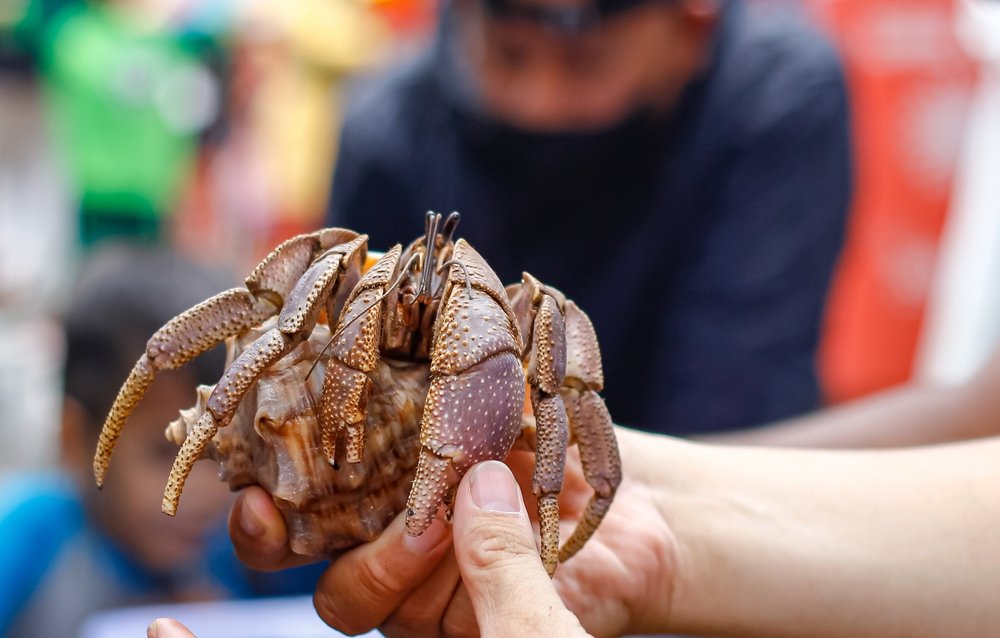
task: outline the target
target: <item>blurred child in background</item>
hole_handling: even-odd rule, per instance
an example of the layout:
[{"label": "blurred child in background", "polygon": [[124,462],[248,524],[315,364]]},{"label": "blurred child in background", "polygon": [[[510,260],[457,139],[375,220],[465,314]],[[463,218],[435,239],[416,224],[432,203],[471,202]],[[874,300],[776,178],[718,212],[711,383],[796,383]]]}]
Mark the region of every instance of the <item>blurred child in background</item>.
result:
[{"label": "blurred child in background", "polygon": [[[120,385],[154,331],[172,317],[227,286],[225,278],[163,250],[107,245],[98,250],[86,265],[65,311],[66,355],[61,442],[61,473],[17,477],[0,486],[0,634],[7,637],[68,638],[87,615],[99,609],[128,604],[216,598],[247,593],[245,574],[237,564],[225,537],[224,518],[230,497],[211,463],[198,465],[191,476],[183,507],[175,519],[160,513],[161,490],[178,448],[164,438],[164,427],[194,401],[197,383],[214,383],[222,373],[223,353],[217,349],[180,370],[162,374],[133,414],[117,448],[109,479],[101,492],[95,488],[90,464],[103,421]],[[216,552],[209,538],[220,538]]]}]

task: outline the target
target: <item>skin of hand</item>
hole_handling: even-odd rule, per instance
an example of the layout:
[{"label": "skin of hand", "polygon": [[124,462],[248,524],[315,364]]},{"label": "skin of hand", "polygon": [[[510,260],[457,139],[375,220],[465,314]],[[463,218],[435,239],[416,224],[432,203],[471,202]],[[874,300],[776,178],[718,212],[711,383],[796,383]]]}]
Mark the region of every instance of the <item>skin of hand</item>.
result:
[{"label": "skin of hand", "polygon": [[[313,600],[320,617],[332,627],[351,635],[378,628],[388,636],[417,636],[532,635],[541,631],[556,635],[583,635],[580,625],[596,637],[656,631],[668,626],[675,557],[673,537],[648,487],[625,478],[601,527],[575,558],[559,566],[552,581],[545,576],[533,542],[528,552],[527,538],[517,530],[526,515],[477,511],[473,497],[476,477],[489,476],[491,482],[503,482],[495,463],[478,466],[463,481],[457,495],[453,528],[439,520],[419,537],[406,536],[401,515],[376,540],[343,554],[323,573]],[[230,532],[240,559],[257,569],[277,569],[300,564],[306,559],[290,554],[284,522],[267,493],[257,487],[242,491],[230,515]],[[592,493],[583,476],[578,459],[571,454],[560,499],[565,538],[575,525]],[[519,483],[529,512],[535,513],[529,484],[534,464],[533,454],[515,451],[506,462]],[[511,632],[511,623],[531,623],[543,620],[537,631]],[[492,621],[501,612],[506,629],[496,632]],[[542,587],[551,581],[564,604]],[[492,608],[488,600],[503,600],[503,607]],[[626,441],[622,441],[623,460],[628,458]]]},{"label": "skin of hand", "polygon": [[147,638],[195,638],[194,634],[183,625],[174,619],[164,618],[160,618],[152,622],[147,629]]},{"label": "skin of hand", "polygon": [[[559,566],[553,583],[564,604],[591,634],[661,633],[822,638],[959,638],[992,635],[1000,620],[994,594],[1000,573],[1000,537],[995,533],[1000,504],[1000,437],[923,448],[875,451],[823,451],[702,445],[617,429],[625,474],[615,501],[600,528],[576,558]],[[318,586],[314,604],[323,620],[349,634],[378,627],[388,635],[466,636],[495,631],[489,606],[474,602],[486,589],[475,589],[485,556],[515,557],[513,575],[538,559],[510,538],[497,553],[495,531],[515,516],[494,513],[481,528],[457,521],[454,531],[439,521],[420,537],[407,537],[399,518],[375,541],[346,553],[330,566]],[[241,496],[231,516],[231,532],[240,555],[259,567],[279,567],[301,561],[290,556],[282,520],[265,492],[250,489]],[[546,614],[545,632],[562,635],[576,631],[562,607],[516,577],[502,587],[502,599],[515,606],[503,620],[525,624]],[[560,504],[567,523],[572,526],[589,494],[575,462],[569,464]],[[507,459],[524,492],[532,463],[517,455]]]},{"label": "skin of hand", "polygon": [[[473,467],[458,486],[451,529],[439,520],[424,536],[414,538],[404,535],[401,516],[377,541],[354,550],[339,558],[323,577],[314,599],[318,613],[329,625],[348,633],[363,633],[377,626],[387,635],[507,636],[512,635],[588,636],[577,617],[567,609],[564,597],[602,634],[621,634],[636,615],[629,607],[632,600],[650,600],[650,592],[641,588],[640,565],[650,557],[644,552],[626,552],[611,533],[605,543],[596,535],[588,552],[598,565],[588,569],[579,569],[560,580],[549,579],[539,558],[534,529],[518,481],[505,464],[490,460]],[[286,551],[284,525],[265,492],[249,489],[234,510],[231,522],[236,543],[246,558],[255,557],[260,568],[294,565],[302,561]],[[193,635],[175,620],[159,619],[152,624],[147,635],[153,638],[189,638]],[[575,501],[572,511],[578,517],[590,493],[581,475],[574,476],[566,500]],[[624,535],[627,521],[638,522],[642,514],[632,517],[622,514],[609,519],[608,529],[618,526],[622,541],[642,540]],[[516,454],[511,457],[526,481],[530,481],[530,455]],[[649,517],[649,538],[662,537],[655,529],[657,517]],[[261,545],[268,545],[271,551],[260,552]],[[256,534],[251,542],[247,530]]]}]

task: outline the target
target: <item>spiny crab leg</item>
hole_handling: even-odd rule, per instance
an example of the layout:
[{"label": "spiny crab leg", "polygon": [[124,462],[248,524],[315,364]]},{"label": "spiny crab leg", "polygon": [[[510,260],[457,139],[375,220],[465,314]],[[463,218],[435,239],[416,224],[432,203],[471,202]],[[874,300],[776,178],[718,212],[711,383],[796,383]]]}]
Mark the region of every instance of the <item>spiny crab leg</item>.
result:
[{"label": "spiny crab leg", "polygon": [[160,328],[148,341],[146,352],[141,356],[120,390],[102,428],[93,462],[95,481],[99,488],[103,484],[112,454],[125,422],[145,393],[159,371],[176,369],[230,337],[235,336],[278,312],[295,283],[311,262],[317,250],[353,240],[360,236],[352,231],[337,229],[326,229],[317,232],[292,238],[281,244],[260,263],[245,281],[246,287],[225,291],[189,309]]},{"label": "spiny crab leg", "polygon": [[362,235],[345,244],[333,248],[320,255],[297,280],[278,317],[277,326],[262,335],[232,363],[210,395],[204,412],[182,445],[172,467],[163,498],[162,509],[168,515],[175,514],[184,484],[193,467],[216,432],[230,422],[242,398],[262,373],[306,339],[314,328],[320,312],[349,267],[359,271],[367,238]]},{"label": "spiny crab leg", "polygon": [[324,454],[331,464],[335,463],[336,440],[340,430],[347,430],[346,458],[349,463],[361,462],[364,446],[364,424],[367,399],[371,389],[370,375],[374,370],[380,358],[382,315],[382,300],[388,287],[394,285],[392,279],[400,258],[401,246],[397,244],[366,272],[347,300],[337,325],[339,326],[324,379],[320,411],[321,438]]},{"label": "spiny crab leg", "polygon": [[597,336],[588,317],[572,300],[567,300],[565,307],[567,357],[566,377],[560,395],[565,403],[573,433],[579,450],[585,479],[595,492],[587,504],[583,516],[569,539],[564,544],[559,553],[560,563],[568,560],[583,546],[596,530],[608,509],[622,478],[621,462],[611,417],[599,393],[603,388],[603,372]]},{"label": "spiny crab leg", "polygon": [[562,314],[555,298],[539,289],[539,293],[533,303],[535,310],[528,359],[528,382],[531,387],[532,408],[536,421],[536,458],[532,481],[532,489],[538,503],[542,560],[547,572],[553,575],[558,562],[559,538],[559,518],[558,495],[562,488],[568,435],[567,415],[563,401],[558,392],[564,381],[566,366],[565,328]]},{"label": "spiny crab leg", "polygon": [[[523,283],[506,288],[523,334],[529,336],[526,353],[529,382],[532,388],[532,404],[536,422],[536,466],[532,481],[533,490],[538,500],[543,562],[551,575],[557,564],[571,558],[593,534],[609,507],[621,479],[621,465],[611,418],[598,392],[603,389],[603,374],[597,337],[588,317],[559,291],[542,284],[528,273],[523,274]],[[566,543],[558,550],[558,512],[557,497],[561,488],[566,455],[567,420],[580,452],[585,480],[596,491],[587,504],[583,517]]]},{"label": "spiny crab leg", "polygon": [[101,431],[93,465],[97,486],[102,486],[112,454],[125,422],[151,384],[157,372],[178,368],[227,338],[265,319],[276,311],[273,301],[265,297],[255,298],[247,289],[231,289],[205,301],[173,319],[156,332],[148,342],[146,352],[141,356],[120,390]]},{"label": "spiny crab leg", "polygon": [[127,419],[146,391],[159,371],[176,369],[230,337],[235,336],[278,312],[295,283],[311,262],[317,251],[359,238],[356,232],[339,229],[327,229],[293,238],[280,245],[259,264],[246,280],[246,287],[229,289],[197,305],[171,320],[156,332],[147,343],[147,347],[120,390],[103,426],[94,459],[93,468],[97,486],[102,485],[118,438]]}]

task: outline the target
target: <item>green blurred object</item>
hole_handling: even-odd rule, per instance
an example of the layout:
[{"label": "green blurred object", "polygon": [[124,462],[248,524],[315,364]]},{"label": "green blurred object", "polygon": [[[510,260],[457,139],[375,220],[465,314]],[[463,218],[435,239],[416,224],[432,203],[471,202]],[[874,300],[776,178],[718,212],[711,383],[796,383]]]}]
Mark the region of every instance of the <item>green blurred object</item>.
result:
[{"label": "green blurred object", "polygon": [[0,0],[0,60],[6,62],[37,59],[38,42],[43,23],[65,7],[80,3],[82,0]]},{"label": "green blurred object", "polygon": [[215,114],[214,80],[199,59],[200,43],[174,31],[144,27],[102,3],[67,0],[32,0],[18,29],[19,39],[33,48],[42,75],[53,128],[71,182],[78,192],[81,240],[85,247],[109,236],[154,240],[162,234],[165,219],[173,210],[192,163],[200,131]]}]

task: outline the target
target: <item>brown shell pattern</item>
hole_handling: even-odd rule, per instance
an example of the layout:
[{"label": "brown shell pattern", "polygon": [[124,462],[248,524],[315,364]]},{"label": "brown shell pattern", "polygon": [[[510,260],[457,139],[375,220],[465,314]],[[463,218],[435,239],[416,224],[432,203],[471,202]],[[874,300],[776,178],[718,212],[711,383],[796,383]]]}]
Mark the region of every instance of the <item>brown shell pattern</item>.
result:
[{"label": "brown shell pattern", "polygon": [[[363,462],[347,464],[345,445],[337,445],[337,467],[325,460],[317,420],[328,353],[321,352],[331,336],[327,326],[319,324],[306,341],[264,373],[242,401],[231,423],[218,431],[204,455],[220,463],[220,478],[234,490],[258,483],[273,496],[287,523],[293,552],[303,555],[332,555],[376,538],[406,503],[416,466],[420,447],[419,424],[428,387],[428,365],[380,360],[371,374],[373,389],[368,404]],[[180,445],[203,412],[212,387],[200,386],[197,403],[167,427],[167,438]],[[229,342],[227,367],[243,349],[274,325],[273,320]]]}]

